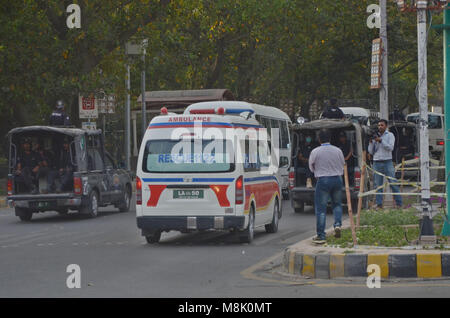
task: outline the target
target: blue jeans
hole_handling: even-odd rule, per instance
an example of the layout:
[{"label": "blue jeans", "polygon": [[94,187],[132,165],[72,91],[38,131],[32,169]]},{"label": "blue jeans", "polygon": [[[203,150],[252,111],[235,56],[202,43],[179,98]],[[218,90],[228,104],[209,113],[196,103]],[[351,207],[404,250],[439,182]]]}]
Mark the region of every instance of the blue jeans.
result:
[{"label": "blue jeans", "polygon": [[[392,160],[387,160],[385,161],[373,161],[373,169],[387,176],[395,178],[395,172]],[[376,188],[382,185],[385,177],[375,174],[374,178],[375,188]],[[376,198],[376,205],[381,206],[383,202],[383,195],[377,193]],[[402,205],[402,197],[399,195],[394,195],[394,198],[397,205],[400,206]],[[399,185],[390,185],[393,193],[399,193]],[[395,179],[395,181],[388,178],[389,183],[393,182],[397,182]],[[380,189],[376,192],[382,193],[384,189]]]},{"label": "blue jeans", "polygon": [[331,199],[331,204],[334,216],[334,227],[340,227],[342,224],[342,198],[343,184],[341,176],[334,176],[330,177],[320,177],[317,182],[315,190],[315,200],[316,226],[317,236],[321,239],[325,239],[326,213],[328,201]]}]

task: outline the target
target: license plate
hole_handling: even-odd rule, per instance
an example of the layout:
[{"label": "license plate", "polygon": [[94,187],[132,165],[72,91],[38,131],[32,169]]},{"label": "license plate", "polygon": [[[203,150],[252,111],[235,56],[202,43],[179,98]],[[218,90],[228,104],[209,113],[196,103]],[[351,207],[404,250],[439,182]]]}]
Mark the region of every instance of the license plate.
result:
[{"label": "license plate", "polygon": [[204,193],[203,190],[174,190],[173,193],[173,198],[176,199],[201,199],[204,197]]},{"label": "license plate", "polygon": [[51,206],[52,204],[52,202],[38,202],[38,208],[46,208]]}]

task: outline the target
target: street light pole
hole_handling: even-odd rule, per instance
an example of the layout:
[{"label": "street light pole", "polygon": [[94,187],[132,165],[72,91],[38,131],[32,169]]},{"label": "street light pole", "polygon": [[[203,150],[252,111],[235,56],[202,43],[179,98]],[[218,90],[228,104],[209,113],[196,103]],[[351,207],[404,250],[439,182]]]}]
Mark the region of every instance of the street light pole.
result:
[{"label": "street light pole", "polygon": [[146,109],[145,94],[145,73],[146,75],[145,68],[145,63],[146,49],[148,41],[147,39],[144,39],[142,43],[142,50],[143,48],[142,55],[142,60],[143,66],[141,78],[141,86],[142,106],[142,135],[143,137],[147,129]]},{"label": "street light pole", "polygon": [[130,82],[130,67],[128,57],[130,55],[135,55],[139,54],[139,45],[133,44],[129,42],[125,46],[125,53],[127,60],[126,68],[127,68],[126,88],[127,90],[126,98],[125,117],[125,144],[124,142],[126,161],[126,169],[131,170],[130,157],[131,157],[130,134],[131,136],[130,130],[131,132],[130,121],[131,118],[130,100],[131,83]]},{"label": "street light pole", "polygon": [[130,142],[130,91],[131,87],[130,82],[130,66],[128,62],[126,66],[127,70],[126,84],[127,94],[126,99],[125,120],[125,147],[126,165],[126,169],[129,170],[131,169],[130,164],[130,157],[131,153]]},{"label": "street light pole", "polygon": [[382,43],[383,47],[382,54],[382,65],[381,84],[381,88],[379,92],[380,104],[380,108],[381,118],[388,120],[388,114],[389,110],[388,105],[388,48],[387,25],[387,9],[386,0],[380,0],[380,20],[381,24],[380,29],[380,36]]},{"label": "street light pole", "polygon": [[427,30],[426,19],[428,0],[419,0],[417,3],[417,25],[418,47],[418,93],[420,120],[419,122],[420,134],[420,160],[422,207],[422,214],[420,238],[422,242],[428,237],[433,241],[434,232],[431,212],[432,212],[430,197],[430,184],[429,161],[429,143],[428,120],[428,107],[427,84]]}]

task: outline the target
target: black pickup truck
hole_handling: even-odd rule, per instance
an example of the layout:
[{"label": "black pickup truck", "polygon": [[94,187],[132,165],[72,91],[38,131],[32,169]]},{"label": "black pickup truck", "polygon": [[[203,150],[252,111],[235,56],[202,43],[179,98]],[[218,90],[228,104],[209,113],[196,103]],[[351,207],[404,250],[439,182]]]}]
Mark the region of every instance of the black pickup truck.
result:
[{"label": "black pickup truck", "polygon": [[[111,156],[104,149],[103,136],[101,130],[84,130],[75,128],[40,126],[29,126],[12,129],[7,135],[7,139],[9,147],[9,155],[8,192],[7,199],[9,206],[15,208],[15,214],[23,221],[30,221],[34,212],[56,211],[64,215],[70,210],[75,210],[90,217],[97,217],[99,207],[113,205],[122,212],[129,211],[132,194],[132,179],[130,173],[124,169],[118,168]],[[69,143],[70,158],[73,175],[73,181],[65,188],[60,188],[60,178],[56,178],[56,190],[48,186],[47,175],[33,174],[32,179],[34,191],[30,191],[18,178],[17,167],[18,159],[24,150],[22,145],[26,142],[41,146],[41,150],[53,157],[54,162],[47,167],[47,172],[52,171],[57,174],[57,161],[62,150],[62,143]]]},{"label": "black pickup truck", "polygon": [[[293,163],[290,169],[289,177],[291,205],[296,213],[303,213],[305,208],[305,204],[314,206],[314,198],[316,181],[312,177],[312,187],[306,187],[306,168],[295,166],[295,158],[304,144],[306,135],[314,136],[313,144],[318,145],[318,134],[321,129],[329,129],[332,133],[332,138],[331,143],[336,144],[337,138],[339,132],[344,132],[353,150],[353,156],[350,160],[354,161],[353,171],[349,171],[349,186],[352,206],[352,210],[356,212],[361,176],[360,167],[362,163],[363,150],[367,148],[367,137],[368,127],[356,122],[349,120],[323,119],[319,119],[299,125],[298,123],[291,128],[292,144],[292,151]],[[367,197],[363,198],[363,207],[366,207],[368,203]],[[343,188],[343,200],[346,202],[345,188]],[[366,177],[366,189],[369,189],[369,181]]]}]

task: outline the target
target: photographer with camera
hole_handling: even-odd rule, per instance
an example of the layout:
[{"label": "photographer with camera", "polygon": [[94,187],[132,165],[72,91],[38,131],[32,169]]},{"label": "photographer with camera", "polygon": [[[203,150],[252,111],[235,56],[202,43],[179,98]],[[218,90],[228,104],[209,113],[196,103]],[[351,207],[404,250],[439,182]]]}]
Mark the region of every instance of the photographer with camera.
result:
[{"label": "photographer with camera", "polygon": [[[386,119],[381,119],[378,123],[378,133],[371,136],[368,148],[368,152],[373,156],[373,169],[378,172],[388,177],[395,178],[395,172],[392,157],[392,153],[395,143],[395,136],[387,130],[388,124]],[[375,174],[374,178],[375,188],[380,187],[384,182],[384,177],[381,175]],[[393,193],[399,193],[399,187],[396,185],[391,185],[391,182],[396,182],[395,179],[388,178],[388,182],[389,182]],[[377,208],[382,208],[383,198],[381,194],[376,194],[376,202]],[[400,208],[402,205],[402,197],[399,195],[394,195],[396,207]],[[380,193],[384,190],[380,189],[376,192]]]}]

